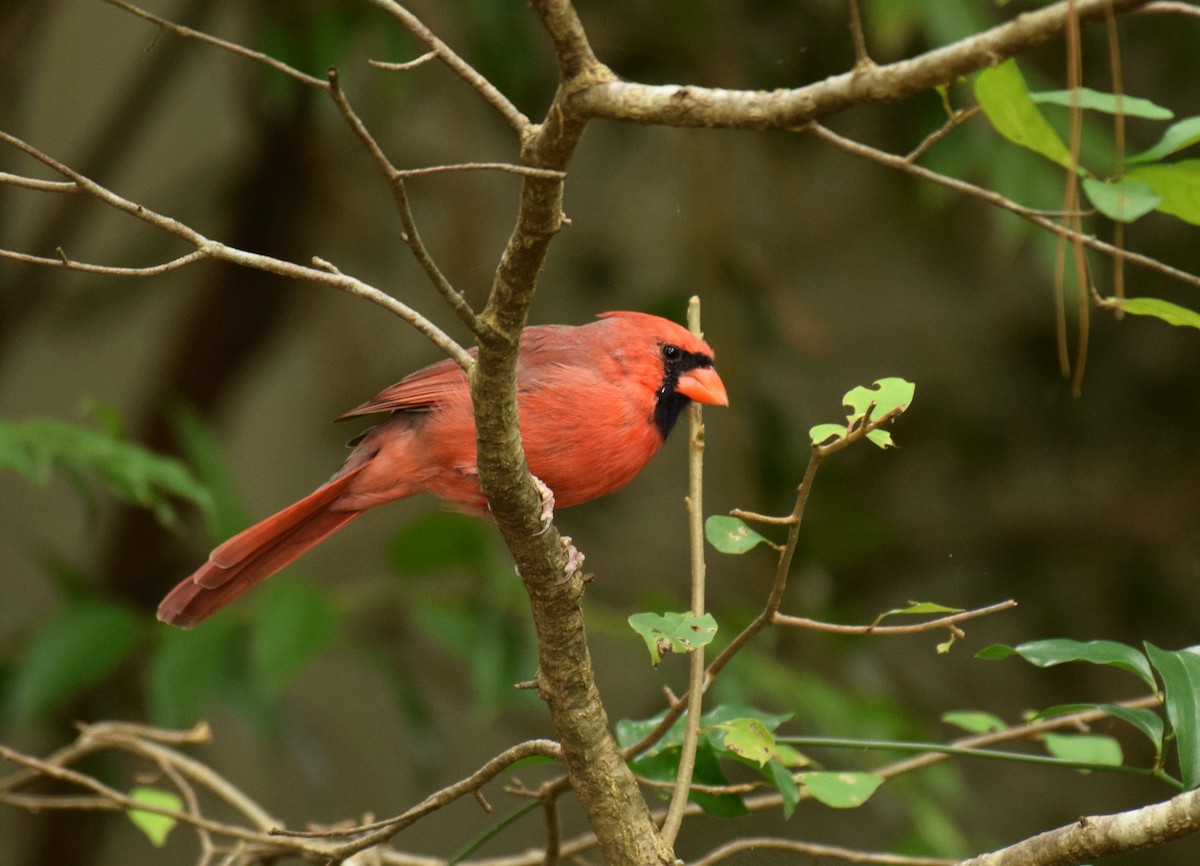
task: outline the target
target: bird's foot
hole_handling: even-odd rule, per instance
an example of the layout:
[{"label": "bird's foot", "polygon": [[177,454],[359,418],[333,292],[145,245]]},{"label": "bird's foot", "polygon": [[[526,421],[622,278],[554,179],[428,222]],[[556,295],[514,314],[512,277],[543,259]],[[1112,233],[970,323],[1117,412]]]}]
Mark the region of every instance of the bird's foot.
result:
[{"label": "bird's foot", "polygon": [[553,491],[540,479],[536,476],[531,476],[541,497],[542,509],[541,514],[542,528],[535,535],[535,537],[542,535],[549,529],[552,523],[555,501]]},{"label": "bird's foot", "polygon": [[572,543],[572,538],[569,536],[562,536],[561,539],[567,554],[567,562],[565,568],[565,578],[569,579],[579,572],[585,559],[585,555],[576,548]]}]

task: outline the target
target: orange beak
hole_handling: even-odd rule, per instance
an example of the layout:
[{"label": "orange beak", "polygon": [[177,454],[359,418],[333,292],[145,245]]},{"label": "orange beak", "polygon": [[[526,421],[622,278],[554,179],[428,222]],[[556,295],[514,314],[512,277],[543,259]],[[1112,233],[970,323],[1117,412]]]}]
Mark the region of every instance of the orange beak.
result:
[{"label": "orange beak", "polygon": [[675,390],[698,403],[724,406],[728,406],[728,397],[724,384],[713,367],[698,367],[680,375],[676,383]]}]

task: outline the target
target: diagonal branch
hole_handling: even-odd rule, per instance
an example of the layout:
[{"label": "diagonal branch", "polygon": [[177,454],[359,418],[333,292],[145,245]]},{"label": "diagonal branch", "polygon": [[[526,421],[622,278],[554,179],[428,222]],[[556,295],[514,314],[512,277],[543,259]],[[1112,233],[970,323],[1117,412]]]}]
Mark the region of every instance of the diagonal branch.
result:
[{"label": "diagonal branch", "polygon": [[901,99],[912,96],[989,66],[1021,51],[1061,36],[1066,29],[1072,5],[1080,23],[1102,20],[1108,13],[1125,13],[1145,4],[1148,0],[1080,0],[1076,3],[1061,2],[1026,13],[986,31],[913,58],[882,66],[859,68],[802,87],[769,91],[730,90],[682,85],[650,85],[618,81],[602,82],[574,93],[569,104],[570,110],[587,117],[673,126],[748,129],[789,128],[863,104]]}]

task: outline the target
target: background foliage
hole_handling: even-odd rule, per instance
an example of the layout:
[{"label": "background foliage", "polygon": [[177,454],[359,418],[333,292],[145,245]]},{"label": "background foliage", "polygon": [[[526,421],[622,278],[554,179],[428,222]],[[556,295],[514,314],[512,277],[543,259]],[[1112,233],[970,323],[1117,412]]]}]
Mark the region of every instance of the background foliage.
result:
[{"label": "background foliage", "polygon": [[[857,623],[918,597],[965,608],[1015,596],[1018,612],[970,625],[966,642],[939,656],[932,637],[860,639],[797,633],[767,634],[720,684],[719,700],[793,715],[791,733],[942,739],[954,733],[937,721],[946,710],[985,709],[1013,723],[1024,709],[1135,697],[1140,683],[1106,667],[994,665],[971,658],[978,648],[1054,636],[1176,648],[1196,643],[1200,484],[1193,379],[1200,353],[1195,334],[1148,318],[1096,315],[1082,398],[1072,398],[1055,361],[1050,243],[1012,218],[794,136],[593,125],[573,165],[566,206],[573,225],[556,241],[535,311],[540,321],[581,323],[603,309],[640,308],[681,319],[687,295],[699,293],[733,409],[708,415],[708,511],[788,509],[813,424],[829,419],[849,386],[895,373],[920,384],[920,399],[905,417],[901,452],[857,447],[824,468],[813,496],[786,610]],[[211,718],[219,743],[205,754],[292,823],[394,811],[517,739],[549,733],[537,698],[510,685],[533,674],[523,598],[492,528],[411,501],[366,518],[229,613],[187,636],[155,627],[157,598],[204,555],[210,541],[304,493],[336,468],[352,430],[323,423],[434,356],[424,341],[364,304],[211,264],[141,283],[5,266],[0,275],[0,440],[0,492],[0,665],[4,740],[43,751],[67,738],[71,719],[143,718],[170,725]],[[0,45],[0,109],[17,132],[128,194],[246,248],[336,260],[438,316],[437,302],[396,238],[389,197],[331,109],[272,73],[173,40],[100,3],[17,4]],[[399,165],[513,157],[506,130],[444,71],[379,74],[364,59],[412,57],[415,47],[379,17],[356,6],[284,1],[273,4],[178,3],[158,11],[269,50],[316,74],[333,62]],[[597,50],[618,73],[642,80],[770,89],[843,71],[851,59],[841,4],[617,2],[581,9]],[[677,442],[622,494],[557,515],[599,577],[587,590],[601,688],[614,718],[644,719],[660,708],[659,686],[682,690],[687,671],[677,657],[653,669],[627,615],[687,606],[682,445]],[[863,844],[954,854],[1011,840],[1092,811],[1114,811],[1166,796],[1160,784],[1124,778],[973,763],[897,783],[858,813],[798,811],[806,832],[838,839],[852,825]],[[422,232],[456,284],[479,301],[512,221],[513,179],[465,173],[415,181],[410,191]],[[524,5],[479,0],[414,7],[531,115],[549,99],[554,62]],[[178,252],[170,242],[89,206],[1,192],[0,234],[5,246],[112,262],[151,263]],[[1040,156],[1011,147],[978,117],[934,148],[930,165],[995,187],[1030,206],[1058,207],[1062,175]],[[1200,92],[1187,88],[1197,32],[1133,17],[1121,22],[1126,89],[1190,118],[1200,113]],[[64,835],[55,816],[0,815],[1,862],[125,862],[137,831],[99,817]],[[873,53],[881,62],[967,34],[1001,13],[982,2],[864,3]],[[834,128],[902,153],[942,121],[943,105],[930,94],[837,117]],[[727,635],[754,614],[770,581],[770,555],[762,550],[710,562],[710,603]],[[1127,243],[1193,272],[1200,270],[1193,229],[1154,212],[1128,228]],[[440,851],[448,826],[461,839],[495,821],[464,810],[413,829],[414,845]],[[1050,44],[1020,62],[1034,90],[1061,81],[1062,47]],[[1130,291],[1197,306],[1194,297],[1150,272],[1129,270]],[[1085,30],[1085,83],[1108,90],[1103,33]],[[1164,123],[1132,117],[1129,152],[1153,147]],[[1148,738],[1113,722],[1130,762],[1153,760]],[[1121,862],[1192,862],[1195,841]],[[50,431],[78,440],[37,456]],[[753,826],[780,832],[779,813],[752,817]],[[110,492],[158,509],[124,507]]]}]

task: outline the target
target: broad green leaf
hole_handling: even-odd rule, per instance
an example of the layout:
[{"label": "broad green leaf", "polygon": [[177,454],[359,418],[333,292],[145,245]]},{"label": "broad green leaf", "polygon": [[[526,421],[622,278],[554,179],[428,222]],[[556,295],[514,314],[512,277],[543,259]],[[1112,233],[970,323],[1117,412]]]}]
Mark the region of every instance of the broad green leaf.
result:
[{"label": "broad green leaf", "polygon": [[810,440],[813,445],[821,445],[834,438],[844,438],[848,432],[846,426],[837,424],[828,423],[812,426],[809,431]]},{"label": "broad green leaf", "polygon": [[[125,813],[134,825],[143,832],[156,847],[162,847],[165,843],[167,836],[177,823],[176,819],[152,812],[130,809]],[[129,792],[129,796],[137,802],[161,808],[181,811],[183,807],[182,799],[174,793],[151,787],[137,787]]]},{"label": "broad green leaf", "polygon": [[10,709],[15,723],[21,724],[56,708],[110,675],[134,650],[148,631],[149,623],[146,619],[118,605],[98,600],[68,600],[62,604],[34,634],[19,660],[10,692]]},{"label": "broad green leaf", "polygon": [[261,593],[255,611],[255,622],[251,640],[251,670],[259,691],[270,699],[280,696],[298,673],[312,661],[335,637],[339,624],[339,617],[327,592],[294,578],[270,582]]},{"label": "broad green leaf", "polygon": [[[667,748],[658,749],[644,755],[630,763],[631,769],[637,774],[658,782],[674,782],[677,778],[681,753],[680,743],[676,740]],[[692,778],[693,784],[708,786],[729,786],[729,781],[710,742],[702,739],[697,748]],[[747,814],[748,810],[740,796],[735,794],[715,794],[691,790],[688,798],[709,814],[721,817],[737,817]]]},{"label": "broad green leaf", "polygon": [[994,128],[1003,136],[1014,143],[1040,154],[1068,170],[1076,170],[1068,148],[1034,103],[1015,61],[1010,59],[998,65],[981,71],[976,78],[974,86],[975,97]]},{"label": "broad green leaf", "polygon": [[713,547],[720,552],[728,554],[742,554],[767,541],[765,537],[752,529],[740,518],[723,515],[711,515],[705,522],[705,537]]},{"label": "broad green leaf", "polygon": [[1102,735],[1047,732],[1043,736],[1047,752],[1054,757],[1075,762],[1112,766],[1119,766],[1123,763],[1124,757],[1119,743],[1113,738]]},{"label": "broad green leaf", "polygon": [[457,513],[431,512],[408,523],[393,539],[390,549],[390,559],[395,570],[402,574],[423,574],[455,568],[463,568],[478,572],[485,567],[488,555],[488,527],[476,518]]},{"label": "broad green leaf", "polygon": [[0,468],[14,469],[35,484],[46,484],[56,469],[75,485],[86,501],[94,498],[84,479],[95,478],[112,496],[152,510],[163,525],[173,525],[177,518],[172,497],[186,499],[207,510],[212,507],[209,494],[181,461],[159,455],[139,446],[115,437],[112,433],[50,419],[33,419],[20,422],[0,421]]},{"label": "broad green leaf", "polygon": [[1172,325],[1200,328],[1200,312],[1195,311],[1157,298],[1140,297],[1121,300],[1118,302],[1121,309],[1131,314],[1155,317]]},{"label": "broad green leaf", "polygon": [[1126,157],[1126,165],[1144,164],[1157,162],[1200,141],[1200,117],[1190,117],[1171,125],[1164,133],[1160,141],[1146,151]]},{"label": "broad green leaf", "polygon": [[1134,178],[1127,177],[1111,183],[1084,177],[1082,184],[1084,190],[1090,200],[1100,212],[1112,219],[1127,223],[1131,223],[1153,210],[1162,202],[1162,198],[1150,186]]},{"label": "broad green leaf", "polygon": [[822,803],[835,808],[852,808],[860,806],[865,803],[884,780],[879,776],[871,773],[853,772],[806,772],[799,775],[800,782],[810,795]]},{"label": "broad green leaf", "polygon": [[1150,659],[1163,682],[1166,714],[1175,735],[1182,780],[1189,790],[1200,785],[1200,654],[1192,650],[1165,651],[1147,642],[1145,646]]},{"label": "broad green leaf", "polygon": [[885,618],[896,615],[920,615],[938,613],[952,614],[962,612],[962,608],[953,608],[930,602],[910,602],[909,607],[892,609],[878,615],[872,623],[872,626],[879,625]]},{"label": "broad green leaf", "polygon": [[965,730],[971,733],[980,734],[996,731],[1003,730],[1008,726],[1003,720],[993,714],[981,711],[949,711],[940,716],[942,721]]},{"label": "broad green leaf", "polygon": [[1190,223],[1200,225],[1200,159],[1190,159],[1167,164],[1141,165],[1128,171],[1126,177],[1143,181],[1163,199],[1156,209]]},{"label": "broad green leaf", "polygon": [[776,756],[775,738],[762,721],[756,718],[737,718],[712,726],[724,732],[721,742],[726,749],[743,758],[755,762],[761,767]]},{"label": "broad green leaf", "polygon": [[1080,661],[1111,666],[1134,674],[1153,689],[1157,687],[1146,656],[1134,648],[1114,641],[1101,640],[1083,642],[1067,639],[1050,639],[1024,643],[1014,648],[1000,644],[994,644],[978,652],[976,658],[998,660],[1017,654],[1032,664],[1044,668],[1068,662]]},{"label": "broad green leaf", "polygon": [[630,615],[628,621],[631,627],[643,637],[651,655],[652,662],[656,667],[660,662],[663,653],[687,653],[700,646],[706,645],[712,641],[717,631],[717,623],[710,613],[699,617],[693,614],[668,612],[661,615],[647,612]]},{"label": "broad green leaf", "polygon": [[846,393],[843,398],[843,404],[852,410],[848,417],[852,423],[863,417],[868,409],[874,403],[871,418],[877,420],[894,411],[904,412],[911,404],[915,393],[915,385],[901,378],[889,377],[876,381],[871,388],[859,386]]},{"label": "broad green leaf", "polygon": [[[1084,109],[1154,120],[1169,120],[1175,116],[1172,111],[1147,99],[1122,95],[1118,105],[1116,95],[1082,87],[1074,90],[1078,106]],[[1072,107],[1072,91],[1068,90],[1030,92],[1030,97],[1036,103]]]},{"label": "broad green leaf", "polygon": [[151,717],[156,725],[174,728],[191,727],[224,695],[230,694],[241,680],[239,675],[243,630],[235,617],[214,617],[191,631],[162,627],[160,640],[155,648],[150,661],[148,696]]},{"label": "broad green leaf", "polygon": [[1131,708],[1113,704],[1084,704],[1059,705],[1042,710],[1033,717],[1034,721],[1091,710],[1100,710],[1135,727],[1147,737],[1153,745],[1157,757],[1162,754],[1163,747],[1164,725],[1161,717],[1152,710],[1144,708]]}]

